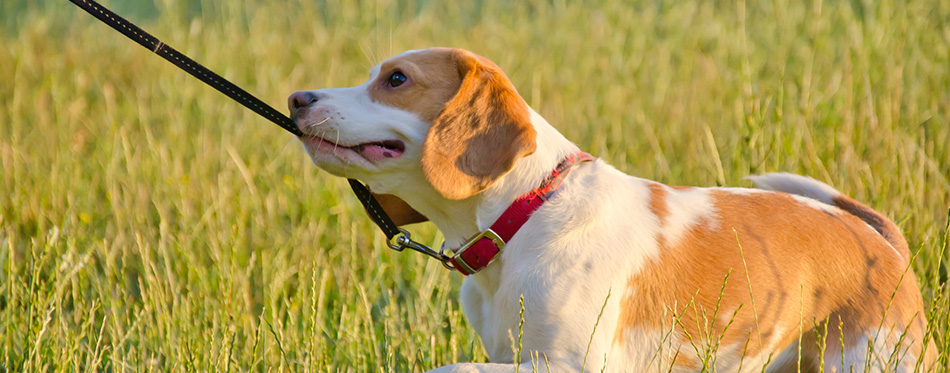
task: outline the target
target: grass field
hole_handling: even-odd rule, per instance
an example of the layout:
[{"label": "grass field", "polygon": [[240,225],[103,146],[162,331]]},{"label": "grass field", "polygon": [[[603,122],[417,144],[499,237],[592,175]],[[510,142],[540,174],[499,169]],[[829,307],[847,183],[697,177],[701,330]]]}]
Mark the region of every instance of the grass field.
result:
[{"label": "grass field", "polygon": [[[292,136],[116,33],[65,1],[3,0],[0,11],[0,371],[419,371],[450,362],[487,360],[477,335],[467,326],[456,299],[461,277],[414,253],[392,253],[343,182],[315,168]],[[576,144],[628,173],[670,184],[750,186],[741,178],[752,173],[787,171],[814,176],[897,220],[909,241],[944,369],[950,367],[950,291],[947,286],[947,221],[950,204],[950,0],[661,2],[534,0],[453,2],[397,0],[359,1],[233,1],[115,0],[104,2],[150,32],[280,109],[293,90],[358,85],[372,65],[403,50],[435,46],[461,46],[493,59],[506,71],[527,101]],[[411,227],[422,241],[435,245],[440,235],[430,224]]]}]

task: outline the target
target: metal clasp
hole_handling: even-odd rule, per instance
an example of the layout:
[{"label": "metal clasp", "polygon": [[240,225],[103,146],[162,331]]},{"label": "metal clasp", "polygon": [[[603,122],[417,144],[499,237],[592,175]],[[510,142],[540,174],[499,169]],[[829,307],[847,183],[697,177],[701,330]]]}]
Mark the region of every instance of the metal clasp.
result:
[{"label": "metal clasp", "polygon": [[473,237],[457,251],[455,251],[455,256],[459,255],[471,247],[481,239],[486,238],[490,239],[498,248],[501,252],[504,248],[506,243],[497,233],[490,229],[486,229]]},{"label": "metal clasp", "polygon": [[[498,249],[499,254],[504,248],[506,244],[505,242],[497,233],[490,229],[487,229],[477,234],[470,239],[460,248],[454,251],[450,258],[454,258],[455,263],[461,266],[469,273],[478,272],[470,266],[460,255],[473,246],[483,238],[486,238],[492,241]],[[497,255],[489,261],[489,265],[497,256]],[[445,254],[442,254],[442,249],[439,254],[445,256]]]},{"label": "metal clasp", "polygon": [[393,250],[401,252],[407,248],[422,253],[440,261],[445,268],[449,269],[455,269],[449,261],[451,259],[440,251],[436,251],[425,245],[412,240],[411,235],[406,229],[398,228],[400,233],[395,236],[391,239],[387,241],[387,245]]}]

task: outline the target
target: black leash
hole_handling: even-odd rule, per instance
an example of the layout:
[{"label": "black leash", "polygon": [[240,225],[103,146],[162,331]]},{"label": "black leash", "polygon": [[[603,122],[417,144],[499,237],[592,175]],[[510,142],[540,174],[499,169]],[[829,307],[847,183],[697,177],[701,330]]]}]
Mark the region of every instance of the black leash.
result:
[{"label": "black leash", "polygon": [[[191,75],[289,132],[299,137],[304,136],[293,120],[242,89],[166,44],[93,0],[69,0],[98,19]],[[367,187],[357,180],[348,179],[350,185],[359,200],[363,205],[370,217],[380,228],[388,238],[388,247],[401,252],[407,247],[438,259],[449,268],[448,257],[426,246],[411,240],[410,235],[406,230],[399,228],[385,212]]]},{"label": "black leash", "polygon": [[414,250],[432,257],[442,262],[443,266],[449,269],[454,269],[449,262],[449,257],[444,254],[440,251],[436,251],[424,245],[412,240],[410,233],[406,230],[398,227],[385,212],[367,187],[360,182],[354,179],[347,179],[350,185],[357,197],[363,205],[369,216],[384,233],[388,237],[387,245],[392,249],[400,252],[407,248]]},{"label": "black leash", "polygon": [[166,44],[133,24],[92,0],[69,0],[73,3],[119,32],[195,77],[241,104],[247,108],[270,120],[291,133],[298,136],[304,135],[296,126],[294,121],[242,89]]}]

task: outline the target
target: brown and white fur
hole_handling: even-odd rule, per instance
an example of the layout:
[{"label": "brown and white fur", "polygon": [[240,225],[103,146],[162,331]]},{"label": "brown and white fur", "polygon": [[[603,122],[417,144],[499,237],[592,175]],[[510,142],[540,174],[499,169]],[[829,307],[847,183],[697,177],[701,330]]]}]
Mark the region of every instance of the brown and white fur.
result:
[{"label": "brown and white fur", "polygon": [[[519,331],[519,298],[523,295],[525,305],[521,356],[522,372],[536,366],[553,371],[696,371],[704,368],[722,371],[751,371],[816,370],[822,361],[826,371],[912,371],[919,360],[932,360],[934,346],[925,339],[926,321],[908,247],[897,226],[881,214],[816,180],[791,174],[771,174],[749,177],[760,189],[675,187],[630,176],[599,160],[575,167],[552,199],[535,212],[489,267],[463,281],[460,301],[470,324],[479,333],[492,364],[461,363],[443,367],[438,371],[513,371],[511,336]],[[492,223],[513,200],[536,187],[561,159],[579,149],[527,105],[500,68],[487,59],[464,50],[437,48],[403,53],[372,69],[369,81],[356,87],[296,92],[288,102],[297,124],[308,136],[300,138],[315,164],[335,175],[359,179],[369,184],[399,225],[430,220],[441,230],[449,247],[457,247]]]}]

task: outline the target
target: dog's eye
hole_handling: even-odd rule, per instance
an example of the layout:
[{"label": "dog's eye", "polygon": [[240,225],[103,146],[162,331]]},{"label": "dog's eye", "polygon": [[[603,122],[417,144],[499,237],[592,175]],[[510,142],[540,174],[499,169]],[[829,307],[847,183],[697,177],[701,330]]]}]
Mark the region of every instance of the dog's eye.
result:
[{"label": "dog's eye", "polygon": [[396,71],[398,72],[395,72],[390,76],[388,80],[388,84],[392,87],[397,87],[401,85],[406,82],[407,78],[402,72]]}]

